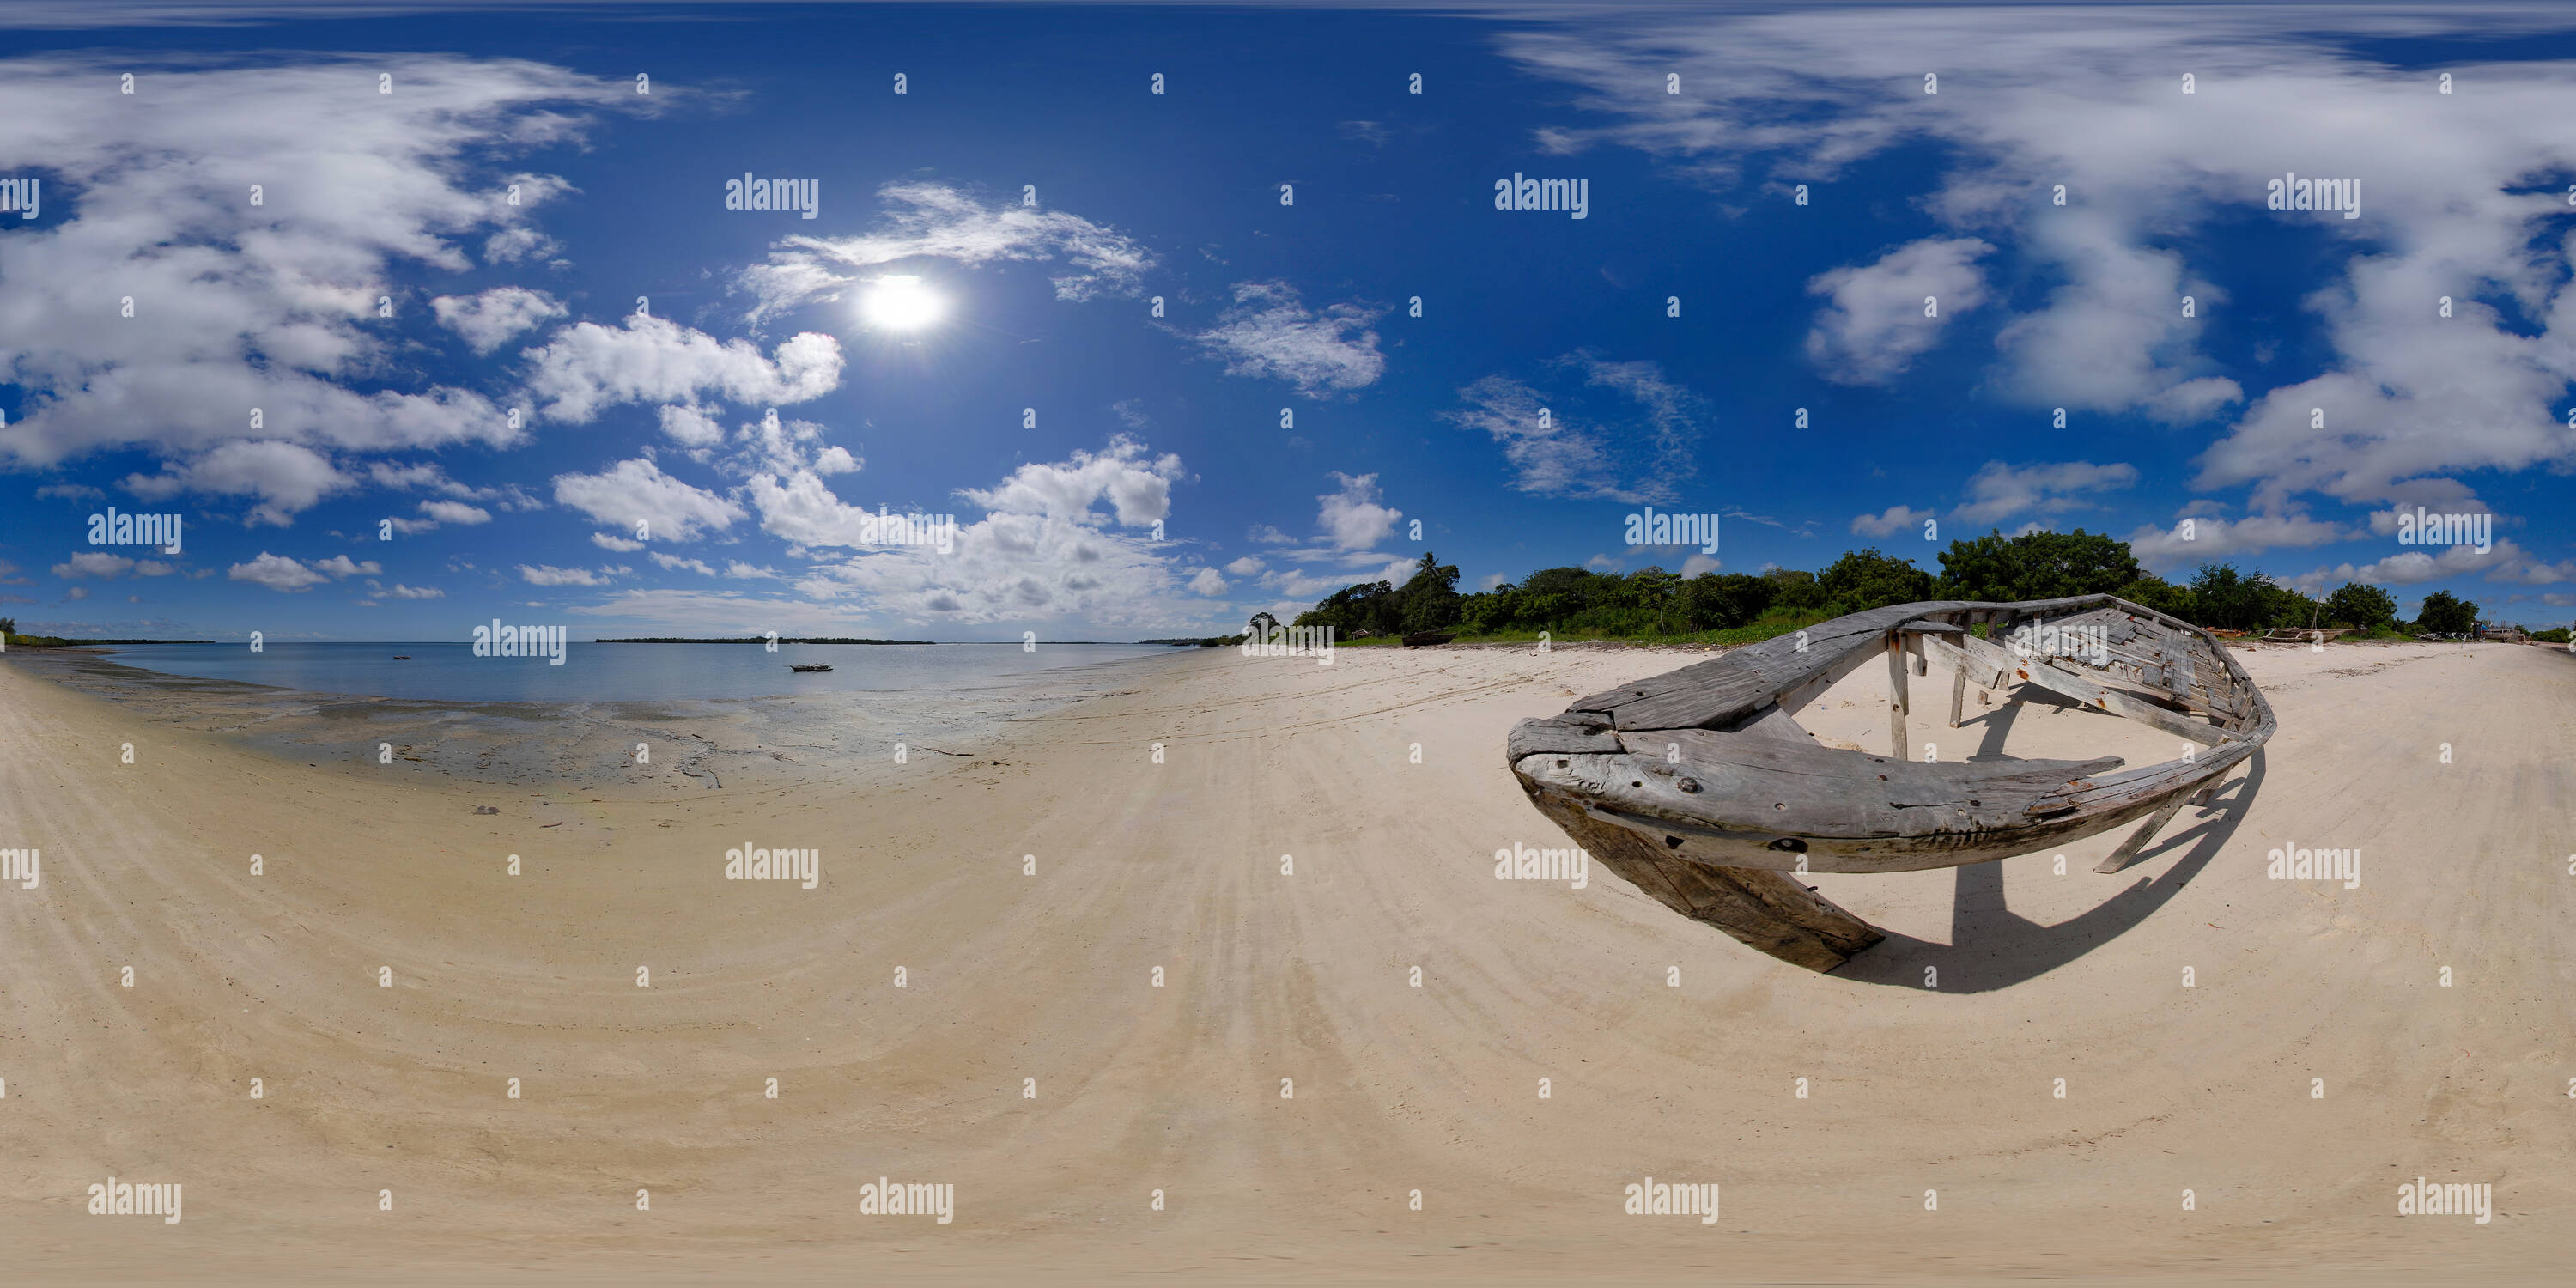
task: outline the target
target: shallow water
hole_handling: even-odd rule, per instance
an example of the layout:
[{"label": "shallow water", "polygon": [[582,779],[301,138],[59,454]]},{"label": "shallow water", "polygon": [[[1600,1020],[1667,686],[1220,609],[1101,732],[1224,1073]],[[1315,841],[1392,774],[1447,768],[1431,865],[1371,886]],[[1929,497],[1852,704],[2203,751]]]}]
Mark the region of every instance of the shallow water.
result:
[{"label": "shallow water", "polygon": [[[569,644],[561,666],[542,658],[476,657],[470,644],[458,642],[268,642],[256,654],[243,644],[163,644],[116,646],[108,651],[119,664],[172,674],[266,685],[318,693],[451,702],[614,702],[765,697],[829,692],[973,689],[1002,678],[1147,656],[1185,654],[1195,649],[1126,644],[1039,644],[1032,652],[1013,644],[864,645],[779,645],[775,653],[758,644]],[[832,664],[830,673],[794,673],[790,663]]]}]

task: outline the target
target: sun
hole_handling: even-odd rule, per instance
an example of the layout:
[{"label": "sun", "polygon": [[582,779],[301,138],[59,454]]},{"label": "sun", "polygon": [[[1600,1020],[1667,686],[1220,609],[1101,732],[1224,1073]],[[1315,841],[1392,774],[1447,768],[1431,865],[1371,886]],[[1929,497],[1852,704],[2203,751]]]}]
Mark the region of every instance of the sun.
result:
[{"label": "sun", "polygon": [[862,306],[865,317],[875,327],[896,331],[917,331],[937,323],[946,314],[946,301],[926,286],[922,279],[912,276],[888,276],[877,279],[863,297]]}]

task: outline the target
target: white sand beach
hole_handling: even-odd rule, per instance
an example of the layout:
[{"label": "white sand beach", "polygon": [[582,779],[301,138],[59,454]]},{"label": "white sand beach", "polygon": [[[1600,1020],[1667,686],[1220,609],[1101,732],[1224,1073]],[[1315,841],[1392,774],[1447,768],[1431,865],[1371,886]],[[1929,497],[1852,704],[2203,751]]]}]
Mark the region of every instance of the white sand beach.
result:
[{"label": "white sand beach", "polygon": [[[2576,658],[2534,646],[2239,648],[2279,714],[2280,733],[2209,809],[2187,810],[2128,872],[2090,872],[2126,830],[1984,868],[1812,880],[1891,938],[1832,976],[1789,967],[1671,912],[1596,865],[1586,886],[1495,879],[1495,848],[1569,844],[1523,799],[1502,758],[1513,722],[1691,657],[1643,650],[1341,649],[1330,666],[1203,649],[1138,668],[1134,684],[1023,720],[964,757],[924,755],[860,783],[480,785],[418,763],[308,765],[0,665],[0,846],[41,848],[37,887],[0,886],[1,1263],[13,1278],[599,1282],[1160,1277],[1171,1281],[2180,1279],[2343,1282],[2539,1282],[2576,1253],[2576,1048],[2572,1043]],[[2014,754],[2165,755],[2107,716],[1973,703],[1941,758],[1969,755],[2008,719]],[[184,1184],[184,1221],[88,1216],[85,1187],[108,1178]],[[1818,736],[1873,747],[1885,726],[1866,668],[1805,717]],[[2493,1219],[2397,1216],[2397,1186],[2415,1180],[2492,1183]],[[1622,1187],[1648,1179],[1721,1185],[1721,1218],[1624,1216]],[[952,1184],[954,1219],[861,1214],[863,1183]],[[2360,849],[2359,885],[2266,878],[2269,849]],[[818,849],[818,882],[725,880],[728,848]]]}]

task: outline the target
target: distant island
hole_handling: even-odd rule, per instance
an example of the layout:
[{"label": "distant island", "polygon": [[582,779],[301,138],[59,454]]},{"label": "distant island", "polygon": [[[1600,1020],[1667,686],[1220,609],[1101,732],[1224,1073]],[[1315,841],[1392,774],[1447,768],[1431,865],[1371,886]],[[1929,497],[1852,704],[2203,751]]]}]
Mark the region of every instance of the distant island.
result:
[{"label": "distant island", "polygon": [[[599,639],[594,643],[677,643],[700,644],[763,644],[769,642],[767,636],[731,638],[646,637]],[[892,640],[832,637],[779,637],[776,642],[786,644],[863,645],[929,645],[937,642],[917,640]]]},{"label": "distant island", "polygon": [[212,644],[217,642],[210,640],[133,639],[117,638],[87,639],[15,634],[7,634],[5,642],[9,645],[31,648],[51,648],[111,645],[173,644]]}]

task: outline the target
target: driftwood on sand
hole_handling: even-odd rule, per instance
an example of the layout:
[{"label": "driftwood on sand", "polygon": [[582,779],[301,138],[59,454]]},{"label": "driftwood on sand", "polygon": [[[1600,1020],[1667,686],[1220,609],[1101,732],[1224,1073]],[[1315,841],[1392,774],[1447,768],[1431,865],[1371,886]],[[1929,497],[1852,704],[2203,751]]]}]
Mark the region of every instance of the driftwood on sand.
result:
[{"label": "driftwood on sand", "polygon": [[[2201,798],[2272,735],[2276,723],[2267,701],[2218,639],[2196,626],[2107,595],[2019,603],[1925,602],[1867,610],[1576,701],[1560,716],[1524,721],[1510,733],[1506,760],[1537,808],[1613,870],[1684,915],[1713,924],[1748,945],[1807,968],[1830,971],[1884,936],[1796,879],[1801,872],[1878,873],[1961,866],[2011,857],[2147,819],[2096,871],[2118,871],[2194,796]],[[2175,760],[2128,769],[2119,758],[1925,763],[1908,757],[1909,674],[1923,675],[1932,659],[1953,671],[1947,723],[1958,728],[1965,688],[2038,687],[2174,736],[2186,750]],[[1792,713],[1846,675],[1883,658],[1889,679],[1890,754],[1824,747],[1794,721]]]}]

